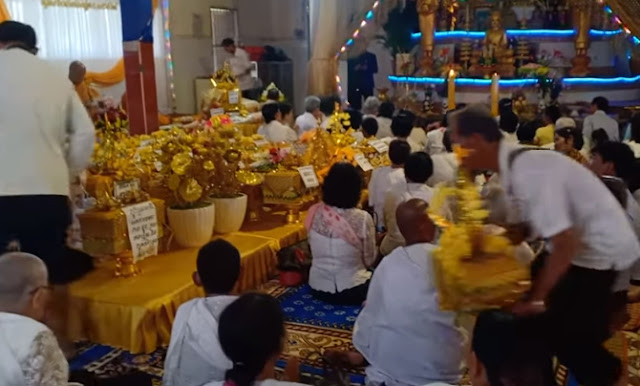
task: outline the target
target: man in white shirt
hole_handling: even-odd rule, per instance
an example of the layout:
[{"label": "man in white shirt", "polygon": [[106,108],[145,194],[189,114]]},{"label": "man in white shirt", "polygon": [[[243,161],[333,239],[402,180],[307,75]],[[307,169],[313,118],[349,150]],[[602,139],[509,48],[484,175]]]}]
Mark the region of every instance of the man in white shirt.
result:
[{"label": "man in white shirt", "polygon": [[380,228],[384,226],[384,206],[386,195],[391,186],[402,184],[405,180],[404,165],[411,152],[411,148],[407,142],[398,140],[393,140],[389,146],[388,154],[391,162],[391,166],[385,166],[374,169],[368,186],[369,196],[369,205],[373,208],[376,215],[377,227]]},{"label": "man in white shirt", "polygon": [[321,99],[315,96],[309,96],[305,98],[304,103],[305,113],[297,117],[295,122],[295,126],[294,128],[299,135],[301,135],[305,132],[316,129],[316,128],[320,127],[323,118],[323,114],[320,110]]},{"label": "man in white shirt", "polygon": [[454,141],[470,152],[462,161],[462,166],[470,170],[486,170],[500,173],[500,180],[516,218],[510,222],[528,226],[532,233],[550,241],[550,254],[534,262],[534,278],[532,288],[527,298],[513,306],[512,312],[521,316],[542,316],[540,326],[545,329],[551,355],[556,355],[570,370],[581,384],[614,385],[621,376],[621,362],[602,346],[610,334],[612,288],[617,276],[629,269],[640,258],[640,245],[622,207],[605,186],[592,172],[564,155],[543,150],[530,150],[505,143],[494,118],[484,106],[473,106],[456,113],[452,118]]},{"label": "man in white shirt", "polygon": [[392,139],[406,141],[410,146],[412,152],[417,152],[422,151],[423,147],[422,147],[410,137],[415,119],[415,115],[409,111],[403,110],[398,113],[398,115],[392,119],[391,130],[394,137],[385,139],[390,143]]},{"label": "man in white shirt", "polygon": [[249,94],[254,88],[254,80],[251,75],[252,66],[249,54],[244,49],[237,47],[234,40],[229,38],[227,38],[222,41],[222,45],[226,52],[230,54],[231,56],[228,61],[231,67],[232,73],[236,76],[240,90],[242,91],[244,98],[251,99]]},{"label": "man in white shirt", "polygon": [[223,352],[218,336],[218,323],[221,314],[226,307],[238,298],[230,295],[238,278],[240,270],[240,253],[234,246],[225,240],[218,239],[202,247],[198,253],[197,262],[197,270],[193,275],[194,283],[199,287],[204,287],[206,297],[194,299],[180,306],[173,324],[170,343],[165,362],[163,384],[167,386],[199,386],[208,382],[224,380],[226,371],[232,368],[232,363]]},{"label": "man in white shirt", "polygon": [[282,142],[293,142],[297,140],[297,136],[294,130],[280,122],[281,118],[281,113],[279,109],[279,105],[275,103],[269,103],[262,106],[262,113],[265,123],[258,131],[258,134],[262,135],[267,141],[275,143]]},{"label": "man in white shirt", "polygon": [[[68,78],[45,61],[34,56],[37,51],[35,32],[31,27],[18,22],[8,21],[0,24],[0,150],[0,214],[0,250],[4,250],[11,241],[18,241],[22,251],[32,253],[42,259],[47,266],[51,283],[58,284],[66,282],[68,267],[64,264],[67,230],[71,223],[71,210],[69,204],[70,182],[87,168],[94,145],[94,126]],[[20,73],[29,76],[15,76]]]},{"label": "man in white shirt", "polygon": [[374,273],[369,289],[366,303],[355,324],[353,338],[354,345],[370,365],[366,368],[367,384],[383,384],[391,386],[420,386],[436,382],[458,384],[461,377],[466,338],[462,329],[456,326],[456,313],[440,310],[432,259],[434,248],[435,226],[427,214],[428,204],[421,199],[411,199],[397,207],[397,223],[406,243],[406,247],[400,247],[384,258]]},{"label": "man in white shirt", "polygon": [[391,137],[393,136],[391,129],[392,118],[395,111],[395,107],[393,103],[386,101],[380,105],[377,119],[378,121],[378,131],[375,138],[381,139]]},{"label": "man in white shirt", "polygon": [[67,385],[69,370],[67,362],[52,331],[41,322],[45,316],[50,295],[46,266],[38,257],[24,253],[9,253],[0,256],[0,385]]},{"label": "man in white shirt", "polygon": [[618,122],[607,115],[609,108],[609,101],[603,97],[597,97],[592,100],[591,109],[592,115],[585,118],[583,125],[584,149],[590,150],[592,146],[592,133],[599,129],[603,129],[607,134],[610,141],[620,141],[620,132]]},{"label": "man in white shirt", "polygon": [[400,204],[412,199],[417,198],[429,203],[433,195],[433,190],[426,183],[433,173],[433,164],[429,155],[423,152],[411,153],[404,166],[405,178],[407,180],[390,187],[385,199],[384,208],[384,222],[387,232],[380,246],[380,251],[383,256],[387,255],[397,248],[405,245],[405,241],[396,222],[396,210]]}]

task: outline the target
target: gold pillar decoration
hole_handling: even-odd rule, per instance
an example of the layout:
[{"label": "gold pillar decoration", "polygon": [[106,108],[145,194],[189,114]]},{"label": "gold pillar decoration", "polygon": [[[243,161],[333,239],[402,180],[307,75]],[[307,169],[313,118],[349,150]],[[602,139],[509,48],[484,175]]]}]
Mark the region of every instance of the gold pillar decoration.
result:
[{"label": "gold pillar decoration", "polygon": [[439,6],[439,0],[417,0],[417,10],[419,17],[419,25],[421,33],[421,44],[422,56],[420,72],[424,75],[434,75],[433,62],[433,57],[435,34],[436,13]]},{"label": "gold pillar decoration", "polygon": [[456,26],[457,20],[457,13],[459,6],[458,0],[444,0],[443,4],[447,11],[450,15],[451,19],[450,25],[449,27],[450,31],[454,31]]},{"label": "gold pillar decoration", "polygon": [[570,5],[572,9],[572,19],[574,28],[576,32],[575,45],[576,51],[576,55],[572,60],[573,67],[570,71],[570,75],[575,76],[584,76],[588,75],[590,71],[589,66],[591,59],[588,55],[588,51],[590,44],[589,31],[590,33],[593,8],[593,0],[571,0]]}]

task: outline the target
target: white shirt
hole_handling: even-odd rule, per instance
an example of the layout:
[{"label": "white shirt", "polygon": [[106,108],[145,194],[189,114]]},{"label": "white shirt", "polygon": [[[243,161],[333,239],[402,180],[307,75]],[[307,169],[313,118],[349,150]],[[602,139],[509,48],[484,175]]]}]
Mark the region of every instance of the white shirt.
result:
[{"label": "white shirt", "polygon": [[387,255],[392,252],[395,248],[404,246],[405,241],[398,227],[396,219],[396,210],[401,203],[414,199],[421,199],[430,204],[433,194],[433,190],[425,184],[417,183],[410,183],[405,182],[391,187],[385,198],[384,211],[384,222],[387,232],[380,246],[380,250],[383,255]]},{"label": "white shirt", "polygon": [[369,205],[374,208],[376,214],[378,226],[384,226],[384,205],[386,194],[391,186],[401,184],[406,180],[403,168],[394,168],[390,166],[378,167],[372,171],[371,178],[368,186],[369,196]]},{"label": "white shirt", "polygon": [[251,75],[250,71],[252,67],[249,54],[245,50],[241,48],[236,48],[235,52],[228,60],[231,67],[232,72],[236,77],[238,81],[239,88],[243,91],[248,90],[254,88],[254,81]]},{"label": "white shirt", "polygon": [[500,180],[512,211],[519,214],[519,220],[528,223],[537,234],[544,238],[550,238],[573,227],[578,233],[582,247],[573,259],[572,264],[585,268],[600,270],[614,269],[620,271],[627,269],[640,257],[640,245],[624,210],[607,188],[591,171],[562,154],[553,151],[537,150],[527,151],[517,156],[510,171],[508,165],[510,153],[520,147],[504,143],[500,145],[499,157],[500,167]]},{"label": "white shirt", "polygon": [[[269,379],[267,380],[254,382],[252,386],[305,386],[305,385],[298,383],[287,382],[274,380],[273,379]],[[224,386],[226,382],[222,381],[217,381],[215,382],[211,382],[204,385],[205,386]]]},{"label": "white shirt", "polygon": [[367,269],[364,263],[371,265],[376,259],[375,236],[375,230],[372,218],[367,212],[359,209],[344,209],[332,208],[347,220],[363,243],[361,251],[341,238],[337,235],[331,234],[329,229],[325,229],[315,218],[309,236],[309,243],[313,257],[309,280],[309,286],[315,290],[330,293],[337,293],[363,284],[371,278],[371,273]]},{"label": "white shirt", "polygon": [[419,146],[420,150],[424,149],[426,147],[427,141],[427,135],[424,129],[419,127],[414,127],[416,128],[413,128],[409,137],[409,138]]},{"label": "white shirt", "polygon": [[436,129],[431,131],[427,133],[427,142],[425,147],[425,151],[430,155],[440,154],[446,152],[443,142],[444,134],[447,129],[443,127]]},{"label": "white shirt", "polygon": [[431,157],[433,165],[433,174],[427,182],[427,185],[434,187],[438,184],[443,183],[451,183],[455,182],[457,178],[458,162],[454,153],[445,153],[447,152],[433,155]]},{"label": "white shirt", "polygon": [[585,118],[583,125],[583,135],[585,142],[584,146],[588,149],[591,149],[591,136],[594,131],[601,128],[606,132],[610,141],[619,141],[620,132],[618,122],[614,119],[608,116],[604,111],[598,110],[593,114]]},{"label": "white shirt", "polygon": [[318,128],[320,125],[317,119],[310,112],[306,112],[299,116],[298,116],[295,122],[295,127],[297,127],[301,136],[305,131],[309,131]]},{"label": "white shirt", "polygon": [[294,130],[276,120],[271,122],[260,127],[258,131],[258,134],[262,135],[266,140],[274,143],[283,142],[295,142],[298,138]]},{"label": "white shirt", "polygon": [[519,141],[517,136],[517,132],[510,133],[505,131],[501,130],[501,132],[503,136],[503,140],[508,141],[506,142],[516,144],[520,142]]},{"label": "white shirt", "polygon": [[368,384],[385,384],[391,386],[417,386],[437,382],[457,384],[461,377],[464,354],[465,333],[455,325],[456,313],[440,311],[432,259],[432,254],[436,246],[431,244],[418,244],[396,249],[384,259],[376,270],[369,287],[366,303],[355,324],[353,338],[354,347],[370,362],[366,370]]},{"label": "white shirt", "polygon": [[0,148],[0,196],[31,195],[59,195],[68,196],[71,178],[76,177],[87,167],[94,147],[94,126],[87,112],[68,79],[45,61],[21,49],[0,50]]},{"label": "white shirt", "polygon": [[33,386],[37,385],[58,386],[67,385],[69,372],[67,362],[53,333],[44,325],[30,318],[20,315],[0,312],[0,385],[7,386]]},{"label": "white shirt", "polygon": [[224,380],[225,374],[232,366],[232,362],[227,358],[222,349],[218,337],[218,320],[223,310],[235,300],[237,296],[214,296],[203,298],[196,298],[180,306],[173,324],[170,343],[165,362],[163,382],[164,386],[199,386],[207,382]]},{"label": "white shirt", "polygon": [[376,136],[376,138],[381,139],[389,137],[393,137],[393,134],[391,129],[391,125],[392,121],[390,118],[382,117],[377,117],[378,126],[378,130]]},{"label": "white shirt", "polygon": [[624,142],[633,150],[635,158],[640,158],[640,143],[636,143],[636,142],[632,140]]}]

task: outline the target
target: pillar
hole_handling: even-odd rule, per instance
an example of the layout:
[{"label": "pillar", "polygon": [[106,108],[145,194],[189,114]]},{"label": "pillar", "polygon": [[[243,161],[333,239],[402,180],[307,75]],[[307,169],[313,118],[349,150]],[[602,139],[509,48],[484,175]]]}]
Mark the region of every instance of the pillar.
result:
[{"label": "pillar", "polygon": [[123,44],[128,114],[131,134],[147,134],[157,130],[159,126],[158,119],[157,93],[155,79],[152,27],[153,19],[153,10],[151,0],[120,0],[123,34]]}]

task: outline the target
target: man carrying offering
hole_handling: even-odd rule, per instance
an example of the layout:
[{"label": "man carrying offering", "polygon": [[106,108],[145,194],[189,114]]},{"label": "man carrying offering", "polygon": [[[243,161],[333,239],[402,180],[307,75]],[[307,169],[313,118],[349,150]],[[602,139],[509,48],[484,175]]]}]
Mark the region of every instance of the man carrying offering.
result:
[{"label": "man carrying offering", "polygon": [[640,246],[623,209],[601,181],[587,169],[562,154],[541,150],[526,150],[504,142],[496,122],[484,107],[472,106],[454,114],[452,118],[454,141],[470,152],[462,161],[462,166],[470,170],[488,170],[499,173],[502,186],[507,195],[511,217],[509,222],[522,224],[549,242],[550,253],[534,262],[533,286],[527,298],[516,304],[511,310],[515,315],[539,318],[551,352],[575,375],[581,385],[614,385],[619,383],[622,373],[620,361],[604,348],[602,343],[610,337],[609,324],[612,314],[609,304],[613,296],[612,287],[617,275],[631,267],[640,256]]}]

